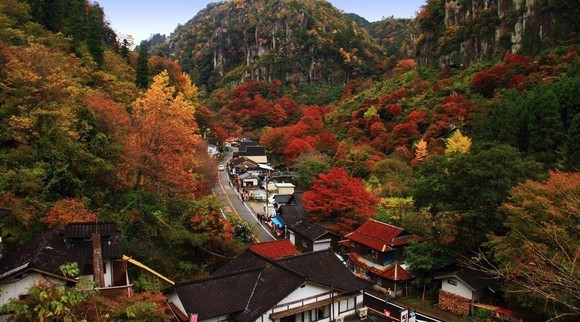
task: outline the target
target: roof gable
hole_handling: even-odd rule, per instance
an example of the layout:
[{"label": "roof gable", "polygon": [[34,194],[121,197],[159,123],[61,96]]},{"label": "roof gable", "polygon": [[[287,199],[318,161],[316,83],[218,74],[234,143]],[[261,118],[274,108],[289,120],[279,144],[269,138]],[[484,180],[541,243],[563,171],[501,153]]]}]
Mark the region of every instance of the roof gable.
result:
[{"label": "roof gable", "polygon": [[406,245],[412,240],[420,240],[418,236],[410,234],[403,229],[399,227],[377,221],[373,219],[369,219],[354,231],[346,235],[345,238],[367,246],[382,252],[386,252],[392,250],[392,247]]},{"label": "roof gable", "polygon": [[122,247],[120,237],[120,233],[114,224],[108,223],[89,224],[83,223],[81,224],[71,224],[67,225],[64,231],[54,230],[44,233],[27,241],[20,246],[12,250],[0,259],[0,280],[21,273],[23,269],[33,268],[53,274],[62,275],[59,266],[68,262],[77,262],[81,270],[86,262],[92,261],[93,250],[92,249],[91,233],[96,227],[106,235],[101,241],[103,258],[122,258]]},{"label": "roof gable", "polygon": [[281,205],[278,211],[278,215],[276,216],[282,224],[287,225],[292,225],[299,221],[305,219],[306,215],[305,209],[301,206],[293,204],[284,204],[286,205]]},{"label": "roof gable", "polygon": [[297,289],[307,281],[336,290],[346,292],[358,291],[367,287],[371,284],[354,276],[332,251],[327,250],[289,256],[275,260],[264,257],[248,249],[229,263],[222,267],[207,279],[186,283],[180,283],[175,286],[176,291],[187,313],[198,313],[201,320],[222,315],[232,315],[236,321],[253,321],[273,307]]},{"label": "roof gable", "polygon": [[282,258],[288,256],[295,255],[299,253],[289,240],[283,239],[284,240],[271,241],[273,242],[258,243],[254,244],[249,247],[250,251],[269,258],[273,259],[277,259]]},{"label": "roof gable", "polygon": [[368,282],[357,278],[331,250],[326,249],[320,251],[310,252],[294,256],[283,258],[276,262],[306,277],[308,281],[346,292],[351,292],[363,289],[371,285]]},{"label": "roof gable", "polygon": [[482,289],[487,287],[493,289],[497,288],[496,281],[487,275],[481,272],[476,271],[468,268],[461,268],[448,272],[442,273],[434,277],[434,279],[455,278],[460,281],[473,291],[478,291]]},{"label": "roof gable", "polygon": [[262,267],[249,270],[242,270],[228,274],[216,275],[206,279],[176,285],[175,290],[187,313],[198,313],[201,320],[223,315],[234,315],[236,321],[252,321],[274,306],[289,294],[298,288],[305,282],[305,278],[278,265],[267,263]]},{"label": "roof gable", "polygon": [[315,241],[329,234],[335,235],[335,233],[331,232],[325,228],[315,223],[311,223],[305,220],[301,220],[289,226],[288,229],[295,232],[295,233],[300,235],[311,241]]}]

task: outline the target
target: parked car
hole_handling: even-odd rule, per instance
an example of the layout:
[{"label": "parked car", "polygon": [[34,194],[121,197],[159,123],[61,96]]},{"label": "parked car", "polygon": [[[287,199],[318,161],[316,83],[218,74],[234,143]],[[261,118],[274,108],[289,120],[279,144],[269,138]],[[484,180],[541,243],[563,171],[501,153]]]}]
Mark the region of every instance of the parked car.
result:
[{"label": "parked car", "polygon": [[218,165],[218,170],[220,171],[224,171],[225,168],[224,165]]}]

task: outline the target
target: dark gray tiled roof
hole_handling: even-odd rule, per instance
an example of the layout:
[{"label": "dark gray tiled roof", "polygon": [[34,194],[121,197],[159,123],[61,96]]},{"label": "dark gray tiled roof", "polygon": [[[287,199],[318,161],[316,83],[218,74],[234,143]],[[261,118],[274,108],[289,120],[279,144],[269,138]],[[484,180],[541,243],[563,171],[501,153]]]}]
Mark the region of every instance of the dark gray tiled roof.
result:
[{"label": "dark gray tiled roof", "polygon": [[289,200],[291,197],[291,195],[283,195],[277,194],[272,198],[274,199],[276,203],[281,204],[286,204]]},{"label": "dark gray tiled roof", "polygon": [[[61,275],[59,266],[68,262],[77,262],[81,271],[84,264],[92,262],[92,250],[91,231],[96,228],[95,224],[84,224],[68,224],[66,231],[53,230],[31,239],[7,253],[0,261],[0,280],[11,277],[29,269],[36,269],[55,274]],[[113,223],[98,223],[99,230],[103,232],[101,243],[103,257],[107,259],[117,259],[122,258],[121,234]]]},{"label": "dark gray tiled roof", "polygon": [[278,215],[276,217],[285,225],[292,225],[299,221],[300,221],[306,218],[306,214],[305,210],[302,206],[291,204],[281,205],[278,211]]},{"label": "dark gray tiled roof", "polygon": [[310,282],[348,293],[358,291],[370,286],[369,283],[354,276],[332,251],[327,250],[285,257],[277,260],[271,260],[247,250],[233,260],[219,269],[210,278],[186,283],[179,283],[174,287],[188,314],[195,313],[199,314],[199,319],[205,319],[230,314],[238,321],[253,321],[294,291],[306,282]]},{"label": "dark gray tiled roof", "polygon": [[305,220],[301,220],[289,226],[289,229],[296,233],[301,235],[311,241],[315,241],[324,236],[325,235],[331,233],[327,229],[315,223],[311,223]]},{"label": "dark gray tiled roof", "polygon": [[276,262],[308,278],[308,281],[327,286],[345,292],[352,292],[363,289],[370,286],[370,283],[355,276],[331,250],[326,249],[320,251],[304,253],[299,255],[282,258]]}]

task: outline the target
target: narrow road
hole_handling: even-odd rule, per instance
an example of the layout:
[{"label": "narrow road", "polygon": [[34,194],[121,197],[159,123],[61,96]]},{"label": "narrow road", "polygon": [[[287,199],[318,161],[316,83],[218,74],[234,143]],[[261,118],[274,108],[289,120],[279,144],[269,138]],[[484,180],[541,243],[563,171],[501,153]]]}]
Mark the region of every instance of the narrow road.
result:
[{"label": "narrow road", "polygon": [[[257,241],[262,242],[277,240],[271,233],[268,227],[259,222],[256,215],[248,205],[240,200],[239,195],[230,183],[226,170],[218,172],[218,184],[214,189],[214,191],[221,201],[224,206],[222,213],[223,217],[231,216],[236,216],[249,223],[252,227],[254,236]],[[226,165],[229,160],[232,156],[234,152],[228,152],[220,164]]]},{"label": "narrow road", "polygon": [[[372,294],[365,292],[363,295],[363,302],[365,306],[369,308],[380,321],[403,322],[407,321],[401,321],[401,312],[405,310],[412,311],[409,309],[392,302],[387,302],[384,298],[380,298]],[[442,322],[442,320],[432,317],[424,313],[416,311],[414,322]],[[411,318],[408,320],[413,321],[413,319]]]}]

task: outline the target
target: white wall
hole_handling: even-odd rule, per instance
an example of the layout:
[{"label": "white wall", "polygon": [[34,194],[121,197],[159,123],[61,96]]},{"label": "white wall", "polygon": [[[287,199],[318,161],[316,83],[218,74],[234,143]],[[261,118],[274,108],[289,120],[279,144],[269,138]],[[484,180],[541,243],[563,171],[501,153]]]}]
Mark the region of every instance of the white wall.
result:
[{"label": "white wall", "polygon": [[267,164],[267,156],[245,156],[249,159],[257,163]]},{"label": "white wall", "polygon": [[293,246],[294,244],[295,246],[295,233],[292,231],[288,230],[289,236],[289,240]]},{"label": "white wall", "polygon": [[[470,300],[473,300],[473,297],[471,289],[470,289],[463,283],[459,280],[455,278],[449,277],[451,278],[445,278],[441,280],[442,284],[442,290],[461,296]],[[449,280],[454,281],[455,281],[457,285],[453,285],[448,282]]]},{"label": "white wall", "polygon": [[8,303],[11,298],[17,298],[19,295],[26,294],[29,288],[41,282],[49,282],[58,285],[63,286],[66,282],[52,278],[46,278],[39,273],[32,272],[23,278],[17,281],[13,281],[9,280],[4,284],[0,284],[0,306]]},{"label": "white wall", "polygon": [[[280,300],[279,305],[284,305],[284,304],[300,300],[306,298],[308,298],[323,294],[329,291],[329,289],[316,285],[311,284],[307,282],[304,287],[300,287],[298,288],[281,301]],[[315,302],[312,299],[311,302]]]},{"label": "white wall", "polygon": [[329,239],[325,239],[327,240],[323,240],[315,241],[313,247],[313,251],[315,251],[327,249],[331,247],[331,240]]}]

